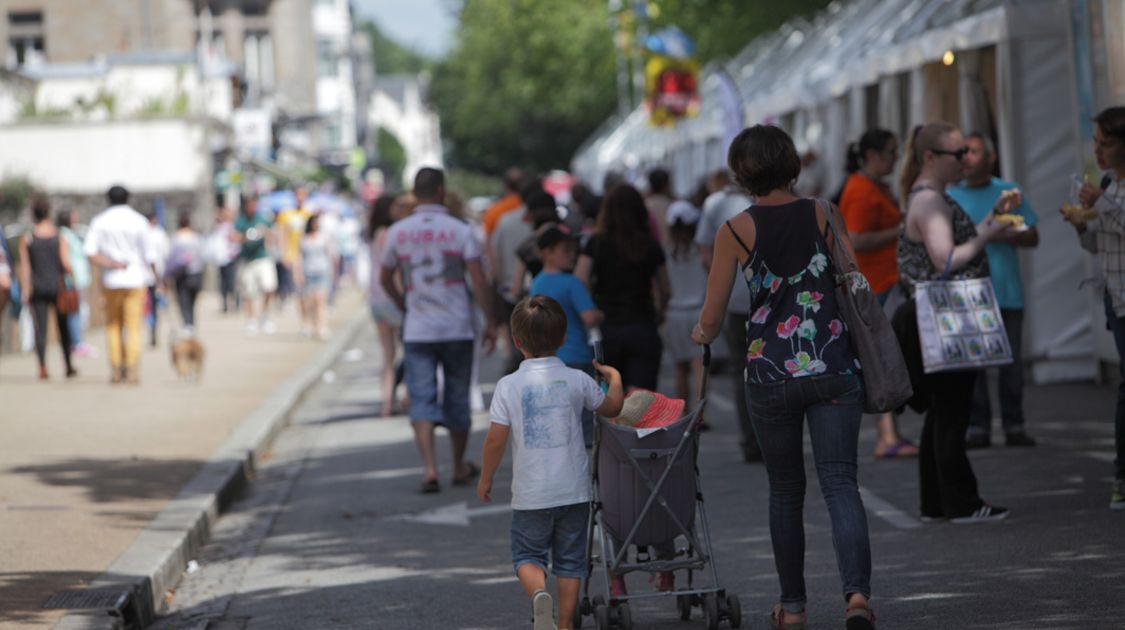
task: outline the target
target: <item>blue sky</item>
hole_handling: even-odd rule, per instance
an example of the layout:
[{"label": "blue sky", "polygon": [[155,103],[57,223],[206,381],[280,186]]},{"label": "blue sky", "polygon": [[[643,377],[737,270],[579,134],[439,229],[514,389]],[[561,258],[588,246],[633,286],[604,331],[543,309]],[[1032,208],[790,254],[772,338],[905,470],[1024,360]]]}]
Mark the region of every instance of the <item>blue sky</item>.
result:
[{"label": "blue sky", "polygon": [[448,51],[452,44],[455,21],[450,0],[353,0],[353,6],[360,17],[374,18],[384,32],[399,42],[412,47],[430,56],[437,57]]}]

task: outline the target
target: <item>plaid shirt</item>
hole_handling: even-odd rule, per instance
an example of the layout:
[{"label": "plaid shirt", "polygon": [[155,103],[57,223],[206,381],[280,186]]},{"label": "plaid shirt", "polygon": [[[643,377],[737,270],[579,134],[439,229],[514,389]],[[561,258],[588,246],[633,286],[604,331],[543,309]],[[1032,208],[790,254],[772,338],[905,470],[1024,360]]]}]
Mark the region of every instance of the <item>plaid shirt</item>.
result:
[{"label": "plaid shirt", "polygon": [[1098,218],[1087,224],[1087,230],[1081,237],[1083,247],[1098,255],[1105,281],[1106,292],[1110,295],[1115,313],[1119,317],[1125,317],[1125,179],[1114,179],[1093,206],[1099,213]]}]

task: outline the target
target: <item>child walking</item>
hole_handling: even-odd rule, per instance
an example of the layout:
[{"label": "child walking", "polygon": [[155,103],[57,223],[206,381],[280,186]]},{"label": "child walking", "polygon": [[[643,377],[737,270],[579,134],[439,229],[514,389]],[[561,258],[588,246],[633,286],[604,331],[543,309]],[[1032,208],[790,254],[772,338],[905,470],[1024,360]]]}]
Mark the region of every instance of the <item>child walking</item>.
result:
[{"label": "child walking", "polygon": [[[484,445],[483,468],[477,491],[481,501],[490,502],[493,479],[511,435],[513,459],[511,547],[514,567],[521,584],[532,601],[534,630],[570,630],[576,609],[581,579],[585,572],[585,547],[591,495],[589,463],[580,420],[583,409],[595,410],[601,416],[614,417],[620,414],[624,398],[621,376],[615,368],[594,363],[596,369],[609,385],[605,394],[591,376],[567,367],[555,354],[567,336],[567,316],[557,301],[545,296],[532,296],[517,303],[510,321],[514,343],[525,358],[517,371],[497,382],[490,410],[491,426]],[[545,588],[548,563],[557,580],[558,626],[553,622],[553,599]]]}]

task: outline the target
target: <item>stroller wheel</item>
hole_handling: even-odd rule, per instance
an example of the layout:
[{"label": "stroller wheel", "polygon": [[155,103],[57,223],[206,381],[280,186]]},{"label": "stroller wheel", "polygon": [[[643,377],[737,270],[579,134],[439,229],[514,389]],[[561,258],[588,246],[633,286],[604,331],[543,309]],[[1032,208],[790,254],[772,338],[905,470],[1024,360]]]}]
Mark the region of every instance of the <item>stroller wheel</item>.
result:
[{"label": "stroller wheel", "polygon": [[678,595],[676,598],[677,609],[679,614],[680,619],[685,621],[690,620],[692,609],[691,597],[688,595]]},{"label": "stroller wheel", "polygon": [[632,624],[631,611],[628,603],[621,603],[616,606],[618,619],[617,619],[619,627],[623,630],[632,630]]},{"label": "stroller wheel", "polygon": [[713,593],[708,593],[703,596],[703,607],[706,623],[708,630],[718,630],[720,618],[719,604],[717,594]]},{"label": "stroller wheel", "polygon": [[596,630],[611,630],[609,611],[608,607],[604,604],[600,604],[595,606],[594,614]]},{"label": "stroller wheel", "polygon": [[740,628],[742,619],[741,608],[740,602],[737,596],[733,595],[728,595],[726,600],[727,606],[727,613],[730,627],[735,629]]}]

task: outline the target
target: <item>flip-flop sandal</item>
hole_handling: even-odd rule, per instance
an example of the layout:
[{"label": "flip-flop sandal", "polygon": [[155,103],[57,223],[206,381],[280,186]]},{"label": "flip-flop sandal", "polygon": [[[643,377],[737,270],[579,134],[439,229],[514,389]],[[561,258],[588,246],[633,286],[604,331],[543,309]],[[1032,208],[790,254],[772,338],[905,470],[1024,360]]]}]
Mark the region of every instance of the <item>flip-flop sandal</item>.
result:
[{"label": "flip-flop sandal", "polygon": [[[902,439],[895,444],[889,447],[882,453],[876,455],[877,458],[888,459],[915,457],[918,455],[917,448],[912,442]],[[916,451],[912,453],[903,453],[902,450],[907,448],[912,448]]]},{"label": "flip-flop sandal", "polygon": [[469,467],[470,471],[466,474],[462,476],[453,478],[451,482],[452,486],[465,486],[470,484],[473,479],[474,479],[479,475],[480,471],[479,467],[474,462],[467,462],[467,466]]},{"label": "flip-flop sandal", "polygon": [[434,494],[440,492],[440,483],[435,479],[431,480],[427,480],[423,482],[420,488],[420,493],[425,494]]}]

